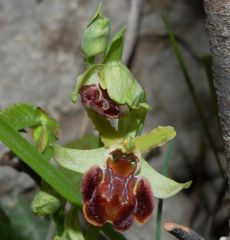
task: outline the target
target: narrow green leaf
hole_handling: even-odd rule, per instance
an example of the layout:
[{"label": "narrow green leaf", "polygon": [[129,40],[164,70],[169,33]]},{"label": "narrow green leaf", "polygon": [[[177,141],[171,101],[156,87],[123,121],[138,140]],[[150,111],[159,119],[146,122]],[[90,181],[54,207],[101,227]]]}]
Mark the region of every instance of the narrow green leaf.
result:
[{"label": "narrow green leaf", "polygon": [[105,148],[94,149],[90,150],[82,150],[74,149],[64,148],[59,145],[54,145],[54,158],[60,166],[69,170],[71,170],[81,174],[83,174],[91,167],[95,165],[104,165],[106,159],[105,159],[107,151]]},{"label": "narrow green leaf", "polygon": [[160,12],[166,28],[169,38],[169,40],[175,52],[175,54],[183,74],[191,96],[201,122],[205,133],[209,142],[211,148],[214,154],[217,164],[222,175],[225,182],[225,173],[223,168],[214,142],[211,133],[208,123],[206,119],[198,97],[190,76],[186,65],[184,59],[178,46],[177,41],[174,34],[173,29],[166,15],[161,7],[159,0],[156,0],[158,8],[159,8]]},{"label": "narrow green leaf", "polygon": [[103,117],[97,113],[91,110],[87,110],[87,113],[89,117],[92,121],[97,131],[99,132],[101,140],[104,143],[105,147],[109,147],[114,144],[117,143],[121,142],[123,138],[122,137],[118,132],[105,117]]},{"label": "narrow green leaf", "polygon": [[118,31],[109,43],[106,50],[103,61],[103,63],[106,63],[114,61],[121,61],[122,57],[124,41],[125,29],[127,28],[123,27],[122,28],[119,32]]},{"label": "narrow green leaf", "polygon": [[[80,150],[64,148],[58,145],[54,145],[54,157],[57,162],[64,168],[74,171],[77,173],[83,174],[91,167],[95,165],[103,166],[105,165],[107,149],[103,148],[96,149],[90,150]],[[178,183],[162,175],[157,172],[143,159],[141,166],[140,175],[141,176],[147,177],[152,187],[155,197],[160,198],[167,198],[175,194],[181,190],[190,186],[191,182],[183,183]]]},{"label": "narrow green leaf", "polygon": [[40,115],[38,109],[33,106],[29,104],[21,103],[17,104],[15,104],[8,106],[10,107],[5,108],[0,111],[0,117],[5,120],[5,122],[9,123],[15,130],[20,130],[26,128],[33,127],[39,124],[40,122]]},{"label": "narrow green leaf", "polygon": [[61,195],[66,199],[77,205],[81,205],[81,201],[79,189],[76,189],[62,173],[52,165],[36,150],[34,146],[33,146],[14,129],[10,126],[0,116],[0,140],[8,147],[22,160],[29,166],[37,173],[51,186]]},{"label": "narrow green leaf", "polygon": [[[216,119],[218,126],[221,137],[222,135],[221,131],[222,132],[221,128],[219,112],[218,107],[218,101],[216,91],[214,84],[213,76],[212,65],[212,59],[211,55],[207,55],[202,57],[202,61],[205,69],[208,82],[210,91],[212,98],[212,100],[214,107]],[[222,140],[222,137],[221,138]]]},{"label": "narrow green leaf", "polygon": [[167,126],[166,127],[160,126],[147,133],[137,137],[133,140],[133,142],[136,147],[139,151],[144,152],[156,147],[162,146],[163,145],[168,141],[172,139],[176,136],[176,133],[173,127]]},{"label": "narrow green leaf", "polygon": [[192,182],[191,181],[184,183],[179,183],[164,176],[159,173],[155,170],[143,159],[142,161],[141,168],[139,175],[147,178],[150,183],[155,197],[163,199],[168,198],[174,195],[183,189],[189,188]]}]

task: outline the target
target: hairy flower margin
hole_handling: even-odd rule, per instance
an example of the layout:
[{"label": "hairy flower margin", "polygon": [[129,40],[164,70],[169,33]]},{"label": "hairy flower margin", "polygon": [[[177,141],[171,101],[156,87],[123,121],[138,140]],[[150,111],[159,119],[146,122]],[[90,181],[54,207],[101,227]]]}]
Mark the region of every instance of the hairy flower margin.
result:
[{"label": "hairy flower margin", "polygon": [[148,220],[152,213],[154,208],[154,203],[152,190],[150,184],[146,178],[136,176],[137,173],[140,167],[140,154],[136,154],[133,152],[127,152],[118,148],[114,150],[110,150],[109,154],[108,154],[105,167],[101,166],[93,166],[84,174],[82,182],[81,189],[83,200],[83,211],[86,218],[91,224],[98,226],[103,226],[105,222],[111,222],[115,230],[123,232],[128,229],[132,224],[134,220],[140,224],[144,224]]}]

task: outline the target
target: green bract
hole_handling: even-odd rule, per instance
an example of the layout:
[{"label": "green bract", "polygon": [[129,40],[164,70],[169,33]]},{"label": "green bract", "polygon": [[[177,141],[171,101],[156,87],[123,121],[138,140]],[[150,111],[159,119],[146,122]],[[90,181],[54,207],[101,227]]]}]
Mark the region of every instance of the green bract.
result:
[{"label": "green bract", "polygon": [[102,12],[101,5],[99,5],[98,9],[95,15],[88,25],[84,32],[83,39],[81,44],[81,48],[83,52],[85,57],[88,58],[96,56],[96,55],[104,53],[105,50],[107,46],[107,40],[109,32],[109,20],[102,15]]}]

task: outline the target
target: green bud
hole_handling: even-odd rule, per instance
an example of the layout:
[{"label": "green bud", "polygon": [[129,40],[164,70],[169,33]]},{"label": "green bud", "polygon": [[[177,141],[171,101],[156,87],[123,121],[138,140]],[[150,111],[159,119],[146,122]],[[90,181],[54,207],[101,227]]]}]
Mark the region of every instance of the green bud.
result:
[{"label": "green bud", "polygon": [[49,137],[48,133],[48,129],[44,126],[39,126],[35,128],[34,128],[32,133],[32,137],[34,141],[35,142],[37,147],[40,152],[44,152],[44,151],[46,148],[48,144]]},{"label": "green bud", "polygon": [[90,58],[103,53],[105,52],[107,46],[107,42],[109,31],[109,20],[105,17],[102,14],[101,5],[99,5],[98,9],[95,15],[91,21],[88,25],[83,35],[83,39],[81,44],[81,48],[86,58]]},{"label": "green bud", "polygon": [[61,204],[59,199],[52,195],[46,192],[40,191],[39,191],[35,196],[32,202],[31,207],[33,212],[40,216],[46,216],[54,213],[60,208]]}]

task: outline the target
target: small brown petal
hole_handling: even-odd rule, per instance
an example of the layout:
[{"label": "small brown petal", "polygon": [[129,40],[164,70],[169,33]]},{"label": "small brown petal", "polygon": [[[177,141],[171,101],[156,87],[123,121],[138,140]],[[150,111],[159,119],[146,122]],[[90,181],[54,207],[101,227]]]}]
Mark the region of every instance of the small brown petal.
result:
[{"label": "small brown petal", "polygon": [[138,223],[143,224],[148,221],[148,220],[152,213],[154,208],[153,194],[151,188],[151,187],[147,179],[143,178],[140,178],[140,181],[139,179],[136,192],[137,200],[137,210],[135,215],[135,219]]},{"label": "small brown petal", "polygon": [[95,85],[89,85],[87,86],[83,86],[80,90],[80,94],[82,102],[82,103],[86,108],[90,108],[92,109],[101,115],[102,115],[108,118],[115,119],[120,118],[120,117],[122,113],[121,107],[112,100],[109,97],[107,91]]}]

